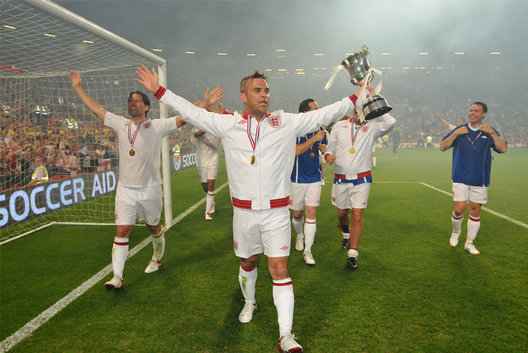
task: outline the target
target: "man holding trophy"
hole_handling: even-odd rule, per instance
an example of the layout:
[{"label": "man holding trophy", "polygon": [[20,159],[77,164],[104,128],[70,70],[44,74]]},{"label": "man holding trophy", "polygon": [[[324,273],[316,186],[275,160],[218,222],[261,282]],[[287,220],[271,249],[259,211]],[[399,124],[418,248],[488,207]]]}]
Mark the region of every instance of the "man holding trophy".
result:
[{"label": "man holding trophy", "polygon": [[[335,162],[334,173],[334,184],[332,190],[332,202],[338,209],[338,222],[343,234],[343,247],[348,249],[347,269],[357,270],[358,247],[362,232],[362,219],[363,211],[366,207],[372,181],[371,164],[371,151],[376,140],[390,131],[396,125],[396,120],[387,113],[393,108],[388,106],[384,98],[377,94],[381,88],[381,83],[374,91],[370,85],[359,96],[352,118],[338,121],[332,129],[324,157],[329,165]],[[344,68],[348,76],[354,84],[370,83],[374,69],[370,68],[369,50],[363,47],[361,51],[350,56],[341,63],[325,88],[328,89],[339,70]]]}]

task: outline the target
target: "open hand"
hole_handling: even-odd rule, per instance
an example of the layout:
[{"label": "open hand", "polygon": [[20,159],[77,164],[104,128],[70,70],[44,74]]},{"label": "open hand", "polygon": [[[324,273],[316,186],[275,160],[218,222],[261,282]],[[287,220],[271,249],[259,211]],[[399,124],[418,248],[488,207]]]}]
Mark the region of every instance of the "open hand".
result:
[{"label": "open hand", "polygon": [[153,67],[150,71],[145,65],[141,65],[143,66],[137,68],[136,73],[139,78],[140,79],[136,78],[135,81],[143,85],[146,89],[152,93],[156,92],[160,86],[159,82],[159,78],[154,68]]}]

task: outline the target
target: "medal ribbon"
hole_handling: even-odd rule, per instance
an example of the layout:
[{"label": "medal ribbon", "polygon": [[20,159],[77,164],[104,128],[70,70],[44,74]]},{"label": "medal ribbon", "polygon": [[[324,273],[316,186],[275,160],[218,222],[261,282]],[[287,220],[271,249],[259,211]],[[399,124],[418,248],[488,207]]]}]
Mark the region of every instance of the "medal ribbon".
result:
[{"label": "medal ribbon", "polygon": [[482,131],[479,132],[479,133],[473,141],[470,139],[468,135],[466,135],[467,138],[470,143],[472,144],[473,150],[475,150],[475,148],[474,144],[478,138],[479,138],[482,133]]},{"label": "medal ribbon", "polygon": [[136,138],[138,134],[143,122],[141,122],[137,127],[132,137],[131,130],[131,123],[128,127],[128,138],[132,148],[133,148],[135,141]]},{"label": "medal ribbon", "polygon": [[258,122],[256,130],[255,138],[253,139],[252,135],[251,134],[251,117],[248,115],[247,131],[247,134],[249,138],[250,142],[251,145],[253,150],[253,155],[255,152],[255,150],[257,142],[259,138],[260,130],[260,123],[262,120]]},{"label": "medal ribbon", "polygon": [[[354,129],[355,128],[356,124],[352,121],[351,137],[352,145],[353,147],[355,142],[355,141],[357,137],[358,133],[362,127],[365,123],[366,122],[362,122],[357,128],[358,129]],[[353,132],[355,130],[354,134]]]},{"label": "medal ribbon", "polygon": [[[305,138],[307,142],[309,140],[308,135],[309,134],[305,134]],[[313,153],[313,144],[309,147],[311,152]],[[309,138],[311,138],[314,137],[316,133],[314,131],[312,134],[312,137]]]}]

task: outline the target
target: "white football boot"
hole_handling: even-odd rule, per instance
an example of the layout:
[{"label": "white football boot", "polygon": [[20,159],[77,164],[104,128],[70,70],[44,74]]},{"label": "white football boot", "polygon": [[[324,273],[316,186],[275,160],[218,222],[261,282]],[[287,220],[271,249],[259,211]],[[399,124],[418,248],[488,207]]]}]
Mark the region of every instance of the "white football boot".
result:
[{"label": "white football boot", "polygon": [[147,267],[144,272],[147,273],[152,273],[156,271],[160,268],[162,264],[162,260],[159,260],[151,259]]},{"label": "white football boot", "polygon": [[278,344],[278,348],[279,352],[286,352],[290,353],[295,352],[303,352],[303,350],[302,346],[297,343],[294,336],[290,334],[291,335],[286,335],[281,337],[279,340]]},{"label": "white football boot", "polygon": [[239,315],[239,321],[243,323],[248,323],[252,320],[253,314],[253,312],[257,310],[257,304],[255,303],[245,302],[244,306],[242,310]]},{"label": "white football boot", "polygon": [[458,243],[459,239],[460,233],[455,233],[454,231],[451,235],[450,239],[450,243],[451,247],[456,247]]},{"label": "white football boot", "polygon": [[109,281],[105,283],[105,286],[107,290],[115,289],[116,290],[120,290],[124,288],[124,283],[123,279],[119,278],[119,277],[114,275],[114,277]]},{"label": "white football boot", "polygon": [[301,251],[303,250],[304,246],[304,237],[302,236],[297,235],[296,239],[295,248],[296,250]]},{"label": "white football boot", "polygon": [[478,250],[477,250],[472,242],[466,242],[465,245],[464,249],[470,253],[470,254],[474,255],[478,255],[480,254]]},{"label": "white football boot", "polygon": [[311,253],[312,252],[305,252],[303,255],[303,259],[306,264],[310,266],[314,266],[315,265],[315,261]]}]

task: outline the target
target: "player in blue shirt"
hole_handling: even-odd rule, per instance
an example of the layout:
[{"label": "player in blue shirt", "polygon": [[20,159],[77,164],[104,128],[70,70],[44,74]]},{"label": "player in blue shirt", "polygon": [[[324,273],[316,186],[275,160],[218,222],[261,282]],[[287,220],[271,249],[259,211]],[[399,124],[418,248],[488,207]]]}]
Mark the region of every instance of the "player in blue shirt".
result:
[{"label": "player in blue shirt", "polygon": [[[321,170],[319,156],[319,150],[324,152],[327,143],[325,129],[321,129],[297,138],[294,164],[291,177],[291,182],[290,209],[292,209],[292,223],[297,234],[295,249],[301,252],[304,247],[303,259],[307,265],[311,266],[315,265],[315,261],[311,252],[311,248],[314,242],[316,230],[316,212],[319,205],[321,189]],[[299,110],[300,113],[318,109],[317,103],[312,99],[306,99],[300,103]],[[303,209],[305,213],[306,220],[303,219]],[[304,224],[304,234],[303,231],[303,222]]]},{"label": "player in blue shirt", "polygon": [[466,207],[469,199],[469,216],[467,224],[467,236],[464,249],[473,255],[479,255],[479,251],[475,247],[473,243],[480,227],[480,213],[482,204],[487,203],[487,189],[490,182],[491,160],[491,148],[499,153],[507,152],[507,144],[493,127],[482,122],[487,114],[487,105],[481,102],[473,102],[468,115],[469,123],[457,127],[444,137],[439,150],[444,151],[453,147],[452,172],[454,210],[451,217],[453,229],[449,244],[453,247],[457,246]]}]

